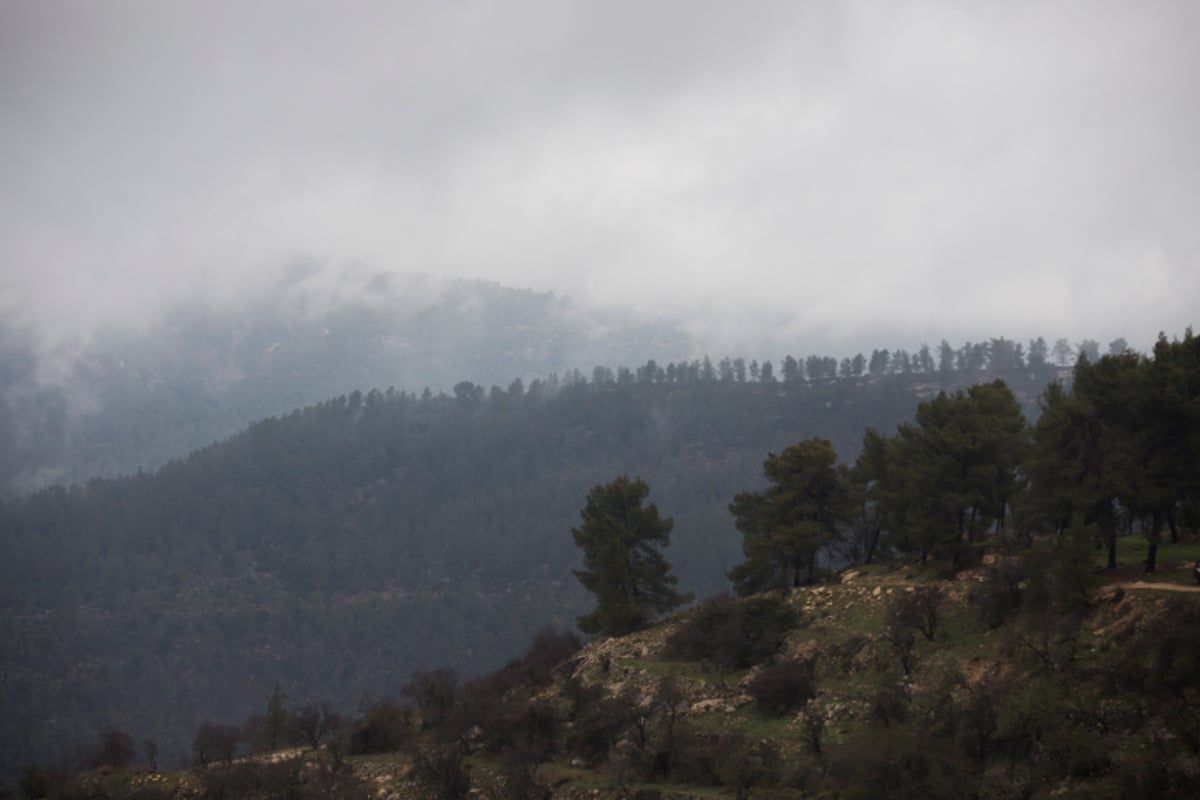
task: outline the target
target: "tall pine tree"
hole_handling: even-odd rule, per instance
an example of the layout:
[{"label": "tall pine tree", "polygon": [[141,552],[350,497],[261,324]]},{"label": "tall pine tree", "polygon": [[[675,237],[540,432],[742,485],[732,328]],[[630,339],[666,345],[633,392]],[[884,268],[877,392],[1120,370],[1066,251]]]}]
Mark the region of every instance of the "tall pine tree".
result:
[{"label": "tall pine tree", "polygon": [[673,519],[661,518],[655,504],[643,505],[649,491],[649,485],[639,477],[620,476],[608,484],[597,485],[588,493],[585,507],[581,510],[582,524],[572,530],[575,543],[583,552],[585,568],[573,572],[583,585],[597,597],[597,608],[577,620],[580,629],[586,633],[621,635],[640,629],[650,623],[660,614],[690,600],[692,595],[679,593],[675,588],[677,580],[659,549],[669,544]]},{"label": "tall pine tree", "polygon": [[839,526],[850,518],[853,512],[850,484],[843,471],[836,468],[836,451],[827,439],[813,438],[787,448],[780,454],[769,454],[764,464],[764,473],[772,485],[763,492],[738,492],[730,506],[737,527],[743,534],[743,551],[747,560],[729,570],[727,574],[739,594],[751,594],[774,586],[785,589],[809,580],[815,572],[817,554],[824,547],[833,543],[839,534]]}]

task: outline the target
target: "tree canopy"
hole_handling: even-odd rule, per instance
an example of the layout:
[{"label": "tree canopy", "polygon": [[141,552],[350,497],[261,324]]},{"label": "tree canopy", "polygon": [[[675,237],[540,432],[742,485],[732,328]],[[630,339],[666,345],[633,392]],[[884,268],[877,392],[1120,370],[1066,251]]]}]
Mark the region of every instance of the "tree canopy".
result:
[{"label": "tree canopy", "polygon": [[1070,390],[1053,385],[1042,398],[1042,413],[1033,432],[1033,450],[1027,466],[1030,488],[1026,494],[1027,514],[1032,520],[1043,519],[1051,530],[1063,531],[1074,513],[1097,526],[1108,549],[1108,566],[1115,567],[1117,529],[1140,527],[1147,538],[1146,570],[1155,570],[1157,545],[1165,526],[1177,536],[1179,514],[1195,516],[1200,485],[1200,341],[1189,328],[1182,340],[1158,339],[1151,359],[1128,350],[1115,341],[1108,354],[1093,360],[1084,352],[1076,365]]}]

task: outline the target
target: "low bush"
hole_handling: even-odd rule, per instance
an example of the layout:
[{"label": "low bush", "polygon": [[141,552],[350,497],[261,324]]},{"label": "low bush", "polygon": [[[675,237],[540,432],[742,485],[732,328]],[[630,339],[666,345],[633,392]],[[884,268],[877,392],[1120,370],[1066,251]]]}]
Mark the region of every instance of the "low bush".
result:
[{"label": "low bush", "polygon": [[906,718],[911,700],[910,693],[905,684],[889,676],[879,686],[872,697],[870,711],[871,720],[888,728],[891,724],[902,722]]},{"label": "low bush", "polygon": [[969,597],[970,604],[976,608],[984,624],[991,628],[999,628],[1022,604],[1021,582],[1024,578],[1024,571],[1019,558],[1000,558],[984,572],[984,581],[972,588]]},{"label": "low bush", "polygon": [[497,773],[488,783],[484,796],[491,800],[550,800],[553,793],[551,787],[538,777],[537,771],[539,755],[519,749],[507,753]]},{"label": "low bush", "polygon": [[410,750],[413,766],[411,776],[415,782],[433,796],[445,800],[458,800],[467,796],[471,788],[469,772],[463,760],[463,755],[460,747],[452,742],[442,744],[416,745]]},{"label": "low bush", "polygon": [[411,739],[414,733],[414,719],[410,708],[396,701],[383,700],[368,706],[364,711],[362,717],[356,720],[349,729],[346,740],[346,752],[350,755],[357,755],[395,752]]},{"label": "low bush", "polygon": [[243,760],[228,764],[213,765],[196,773],[203,787],[201,797],[212,800],[233,800],[267,798],[290,798],[294,800],[319,800],[323,798],[344,798],[348,800],[365,800],[374,796],[366,784],[349,770],[338,769],[322,760],[309,760],[297,757],[271,762]]},{"label": "low bush", "polygon": [[573,655],[581,648],[581,642],[576,635],[568,631],[559,630],[547,625],[536,633],[524,655],[504,669],[519,672],[523,683],[534,686],[543,686],[548,684],[553,676],[554,669]]},{"label": "low bush", "polygon": [[669,657],[709,663],[725,669],[743,669],[766,661],[778,652],[787,634],[798,622],[797,614],[779,597],[772,595],[758,595],[738,601],[726,595],[718,595],[701,603],[668,639],[666,651]]},{"label": "low bush", "polygon": [[815,696],[814,677],[814,667],[811,661],[803,660],[785,660],[765,667],[749,682],[748,690],[758,706],[764,713],[781,715],[793,712],[799,709]]},{"label": "low bush", "polygon": [[607,755],[610,748],[630,728],[630,697],[623,695],[611,698],[592,695],[581,695],[581,704],[576,710],[571,728],[567,737],[566,746],[570,752],[592,763],[597,763]]}]

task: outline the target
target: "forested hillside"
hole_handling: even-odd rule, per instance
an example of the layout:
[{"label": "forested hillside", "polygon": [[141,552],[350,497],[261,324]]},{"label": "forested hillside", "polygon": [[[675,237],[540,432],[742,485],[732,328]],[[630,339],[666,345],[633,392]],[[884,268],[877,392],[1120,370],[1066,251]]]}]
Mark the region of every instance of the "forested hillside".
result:
[{"label": "forested hillside", "polygon": [[0,510],[0,598],[6,647],[3,652],[4,762],[7,768],[63,753],[109,723],[157,740],[166,759],[184,753],[200,718],[238,718],[280,683],[294,701],[320,697],[350,709],[365,695],[393,693],[414,670],[449,664],[468,675],[496,667],[547,622],[570,624],[585,602],[571,572],[578,559],[569,533],[588,488],[619,473],[639,474],[653,486],[653,500],[676,520],[670,558],[684,590],[704,596],[727,586],[724,571],[740,559],[741,541],[727,507],[736,492],[760,486],[763,457],[811,435],[829,438],[844,461],[854,459],[867,426],[886,431],[911,418],[919,398],[1002,374],[1029,405],[1055,372],[1048,364],[956,363],[950,346],[941,370],[919,372],[837,365],[833,359],[785,360],[779,379],[768,366],[735,358],[595,371],[491,388],[460,381],[451,396],[359,391],[256,424],[232,439],[150,473],[42,491],[6,502]]},{"label": "forested hillside", "polygon": [[[525,653],[488,674],[477,674],[481,658],[415,671],[391,697],[373,699],[345,715],[289,677],[228,714],[210,716],[195,727],[189,769],[160,772],[153,739],[137,751],[130,733],[116,727],[98,729],[75,774],[51,764],[24,768],[18,784],[30,798],[482,797],[489,800],[724,797],[1103,798],[1195,798],[1200,787],[1200,720],[1193,712],[1200,687],[1200,415],[1200,340],[1189,331],[1182,340],[1159,339],[1149,357],[1127,351],[1076,363],[1072,385],[1053,384],[1042,394],[1040,417],[1030,426],[1004,380],[982,382],[917,403],[914,417],[889,433],[867,428],[858,457],[840,464],[833,442],[821,435],[803,438],[763,458],[764,486],[736,492],[727,508],[741,537],[743,559],[724,572],[738,597],[720,593],[667,617],[690,599],[667,556],[697,556],[639,478],[621,475],[588,489],[571,536],[582,568],[571,572],[592,597],[575,624],[600,638],[584,646],[561,620],[535,634]],[[674,397],[707,430],[689,397],[733,420],[759,396],[763,413],[846,409],[850,401],[814,386],[705,382],[674,366],[618,373],[628,380],[524,387],[486,399],[469,383],[441,403],[476,442],[492,441],[478,420],[529,404],[559,426],[614,409],[586,431],[598,434],[597,453],[624,446],[664,479],[695,479],[702,470],[660,470],[650,439],[675,461],[719,462],[731,439],[687,449],[657,402]],[[336,470],[358,486],[338,499],[352,514],[387,492],[363,492],[372,464],[405,462],[398,449],[381,458],[354,430],[380,430],[389,413],[423,436],[435,436],[437,415],[404,417],[405,397],[353,396],[307,413],[333,419],[334,437],[302,435],[311,447],[354,438],[362,469]],[[434,594],[481,588],[452,574],[454,560],[443,555]],[[305,582],[253,551],[238,555],[298,589]],[[462,568],[497,587],[518,577],[465,559]],[[356,585],[384,593],[387,577],[358,565]],[[565,474],[578,468],[578,450],[548,442]],[[889,406],[875,383],[855,395],[862,405]],[[544,462],[536,456],[504,462],[513,473]],[[244,470],[244,479],[277,491],[282,484]],[[494,619],[502,620],[507,591],[494,593]],[[97,483],[79,495],[84,503],[110,486]],[[356,541],[348,530],[327,560]],[[834,412],[826,421],[839,434],[846,419]],[[437,640],[441,631],[423,631],[417,647]],[[487,551],[487,545],[463,535],[466,548]],[[648,407],[657,418],[651,431],[640,414]],[[482,482],[496,482],[486,467],[472,473]],[[853,566],[828,569],[831,557]],[[730,426],[752,436],[755,425]],[[235,666],[224,677],[245,679]]]}]

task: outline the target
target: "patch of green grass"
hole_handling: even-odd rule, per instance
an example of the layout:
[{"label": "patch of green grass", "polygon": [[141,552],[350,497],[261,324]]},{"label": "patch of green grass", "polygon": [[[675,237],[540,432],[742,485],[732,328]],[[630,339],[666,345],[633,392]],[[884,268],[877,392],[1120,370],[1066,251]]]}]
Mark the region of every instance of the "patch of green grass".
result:
[{"label": "patch of green grass", "polygon": [[[539,764],[537,771],[538,779],[552,786],[570,786],[579,791],[610,790],[614,788],[614,779],[598,770],[571,766],[564,761],[554,760]],[[633,781],[623,785],[629,793],[650,789],[659,791],[663,798],[728,798],[728,792],[718,787],[698,786],[641,781]]]},{"label": "patch of green grass", "polygon": [[552,760],[539,763],[537,770],[538,778],[553,785],[562,783],[581,784],[589,784],[596,783],[599,779],[594,771],[583,767],[571,766],[567,761]]},{"label": "patch of green grass", "polygon": [[959,603],[948,599],[943,605],[943,618],[938,629],[935,643],[938,649],[954,657],[964,656],[971,657],[980,647],[988,642],[988,628],[983,622],[977,610],[965,602]]},{"label": "patch of green grass", "polygon": [[[827,725],[822,734],[822,749],[832,746],[842,745],[862,734],[879,726],[857,719],[843,719]],[[894,723],[901,728],[906,723]]]},{"label": "patch of green grass", "polygon": [[822,605],[811,613],[811,622],[798,634],[792,634],[798,638],[834,642],[843,641],[855,635],[875,633],[882,629],[886,604],[881,600],[851,595],[847,592],[834,591]]},{"label": "patch of green grass", "polygon": [[753,704],[749,704],[738,709],[732,714],[726,716],[731,717],[739,724],[742,731],[749,737],[775,740],[796,738],[799,732],[794,716],[790,714],[784,715],[774,715],[765,713]]},{"label": "patch of green grass", "polygon": [[690,728],[701,733],[723,733],[736,731],[752,738],[765,739],[777,742],[797,742],[802,733],[793,715],[776,716],[764,713],[751,702],[731,712],[717,711],[687,716],[687,723]]},{"label": "patch of green grass", "polygon": [[897,560],[887,560],[883,561],[876,561],[870,564],[858,565],[847,568],[846,572],[857,572],[859,576],[869,576],[874,577],[894,573],[906,567],[907,563]]},{"label": "patch of green grass", "polygon": [[730,798],[730,790],[721,787],[681,785],[677,786],[668,786],[660,784],[652,784],[647,787],[657,789],[663,792],[663,798],[680,798],[680,800],[689,800],[693,798]]},{"label": "patch of green grass", "polygon": [[616,658],[613,663],[614,668],[626,668],[644,671],[659,677],[674,677],[678,679],[693,681],[710,680],[718,676],[716,671],[699,662],[658,658]]},{"label": "patch of green grass", "polygon": [[127,796],[132,792],[143,789],[155,789],[173,796],[187,780],[189,776],[188,770],[162,770],[155,772],[139,769],[120,770],[107,768],[102,768],[78,776],[71,781],[68,787],[68,794],[75,791],[82,792],[80,796],[117,797]]},{"label": "patch of green grass", "polygon": [[385,764],[390,765],[396,763],[399,758],[399,754],[395,752],[390,753],[375,753],[369,754],[348,756],[345,758],[346,762],[352,765],[359,764]]},{"label": "patch of green grass", "polygon": [[[815,677],[818,700],[827,701],[832,698],[843,700],[860,698],[872,690],[878,683],[881,672],[873,663],[861,669],[848,669],[843,665],[830,660],[818,660]],[[877,641],[865,644],[863,653],[872,652],[877,663],[885,665],[890,663],[890,654],[885,644]]]},{"label": "patch of green grass", "polygon": [[[1156,558],[1160,570],[1166,571],[1170,568],[1186,561],[1190,574],[1190,566],[1200,559],[1200,540],[1175,543],[1170,542],[1169,535],[1165,531],[1158,548]],[[1140,565],[1147,555],[1148,540],[1142,535],[1130,535],[1117,538],[1116,558],[1119,566],[1123,567]],[[1107,549],[1101,549],[1096,552],[1094,563],[1098,569],[1107,566]]]}]

